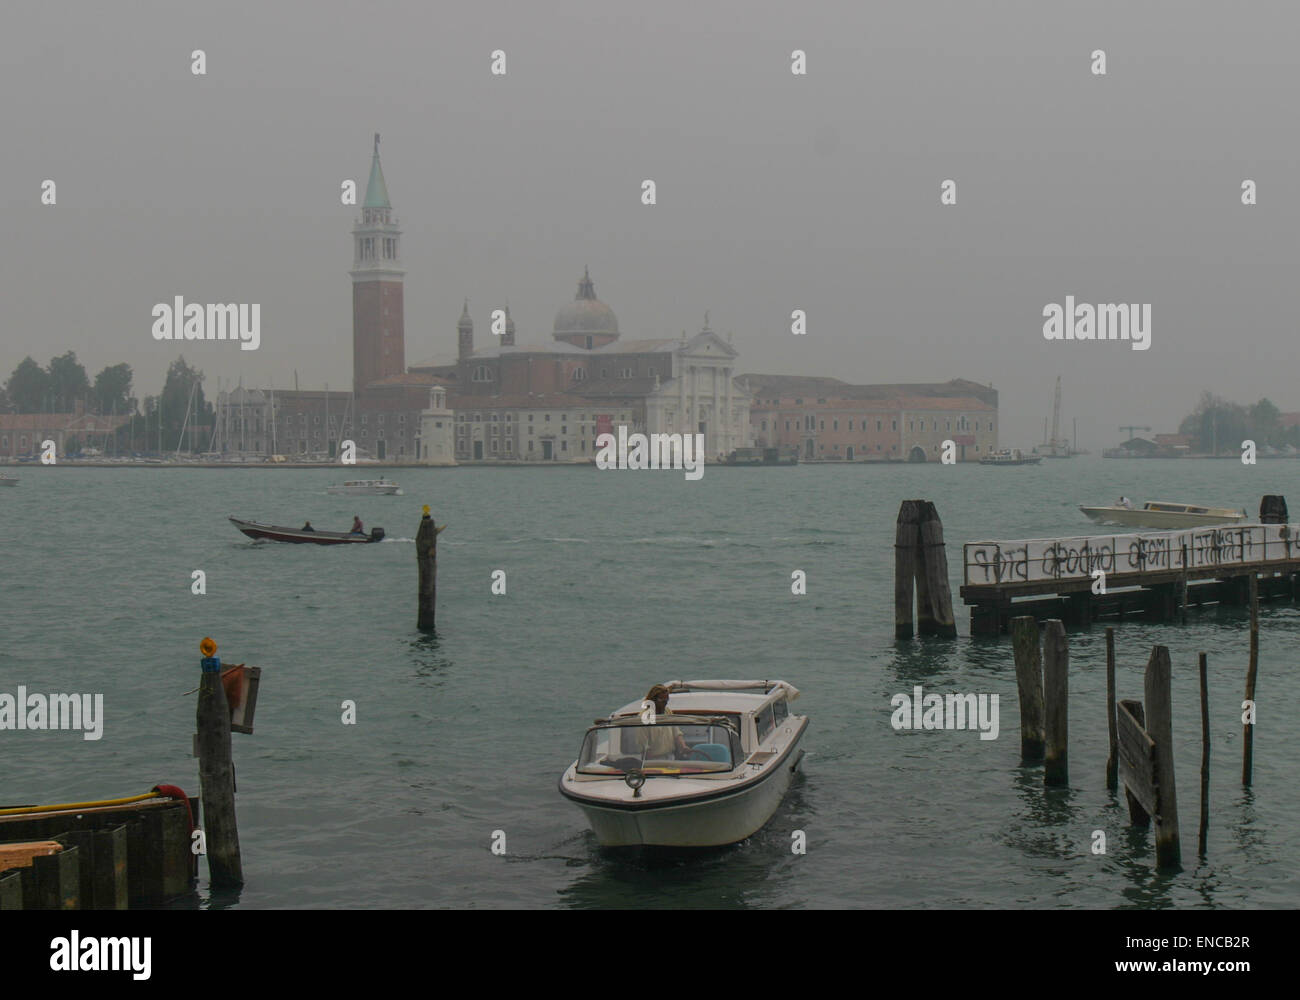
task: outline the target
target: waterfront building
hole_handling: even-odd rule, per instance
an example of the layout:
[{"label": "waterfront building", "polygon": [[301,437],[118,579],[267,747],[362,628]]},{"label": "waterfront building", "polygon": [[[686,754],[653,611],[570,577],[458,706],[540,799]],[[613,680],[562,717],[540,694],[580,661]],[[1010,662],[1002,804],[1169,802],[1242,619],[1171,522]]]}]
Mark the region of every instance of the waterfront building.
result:
[{"label": "waterfront building", "polygon": [[0,414],[0,461],[41,456],[44,442],[51,439],[56,445],[56,460],[64,457],[70,449],[76,451],[87,448],[103,449],[106,442],[113,438],[118,429],[128,424],[130,416],[86,414],[84,404],[78,399],[73,413]]},{"label": "waterfront building", "polygon": [[991,387],[958,378],[948,383],[853,385],[834,378],[751,374],[740,377],[754,398],[749,411],[755,447],[787,447],[796,449],[802,460],[851,461],[940,461],[944,440],[954,441],[957,461],[976,461],[997,449],[997,392]]}]

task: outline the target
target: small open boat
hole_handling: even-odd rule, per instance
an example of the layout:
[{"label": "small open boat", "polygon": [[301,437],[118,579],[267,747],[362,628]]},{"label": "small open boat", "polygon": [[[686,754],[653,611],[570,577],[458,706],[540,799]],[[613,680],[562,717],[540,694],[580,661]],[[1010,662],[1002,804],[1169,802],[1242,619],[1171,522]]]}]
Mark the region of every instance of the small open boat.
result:
[{"label": "small open boat", "polygon": [[340,485],[336,484],[327,487],[327,492],[331,494],[350,495],[402,495],[399,485],[382,477],[380,479],[347,481]]},{"label": "small open boat", "polygon": [[17,486],[20,481],[18,477],[11,477],[1,474],[0,475],[0,486],[8,486],[12,487]]},{"label": "small open boat", "polygon": [[1182,503],[1151,501],[1138,508],[1122,504],[1103,506],[1080,506],[1080,510],[1094,522],[1175,530],[1182,528],[1238,522],[1244,521],[1247,516],[1244,510],[1232,508],[1199,506]]},{"label": "small open boat", "polygon": [[380,527],[373,528],[369,535],[350,532],[338,532],[315,530],[305,530],[271,525],[230,517],[229,519],[240,532],[253,539],[295,543],[307,543],[325,545],[371,543],[381,541],[385,536],[385,530]]},{"label": "small open boat", "polygon": [[788,706],[800,693],[785,681],[751,680],[668,681],[669,699],[666,712],[655,717],[653,703],[633,702],[588,729],[579,757],[560,778],[559,792],[582,809],[602,847],[641,846],[691,847],[728,845],[747,838],[764,826],[776,811],[804,754],[798,746],[808,726],[808,717],[791,715]]}]

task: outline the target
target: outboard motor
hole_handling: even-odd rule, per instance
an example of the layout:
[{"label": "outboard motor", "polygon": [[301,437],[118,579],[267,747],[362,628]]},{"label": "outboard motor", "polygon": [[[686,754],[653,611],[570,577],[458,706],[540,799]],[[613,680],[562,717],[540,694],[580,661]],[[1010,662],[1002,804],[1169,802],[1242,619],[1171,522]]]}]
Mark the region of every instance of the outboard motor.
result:
[{"label": "outboard motor", "polygon": [[370,540],[373,542],[377,542],[383,540],[385,536],[385,530],[381,527],[374,527],[370,533]]}]

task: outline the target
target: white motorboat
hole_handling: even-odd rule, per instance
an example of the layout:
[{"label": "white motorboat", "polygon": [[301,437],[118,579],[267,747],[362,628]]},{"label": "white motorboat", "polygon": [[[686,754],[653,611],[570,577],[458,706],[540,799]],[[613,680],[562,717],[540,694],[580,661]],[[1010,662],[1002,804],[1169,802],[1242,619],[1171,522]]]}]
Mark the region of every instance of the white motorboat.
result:
[{"label": "white motorboat", "polygon": [[979,464],[984,465],[1016,466],[1023,465],[1037,465],[1042,461],[1040,456],[1023,454],[1020,449],[1004,449],[992,452],[979,460]]},{"label": "white motorboat", "polygon": [[1080,510],[1094,522],[1174,530],[1182,528],[1241,522],[1247,519],[1247,513],[1241,509],[1214,507],[1159,501],[1151,501],[1138,508],[1126,503],[1103,506],[1080,506]]},{"label": "white motorboat", "polygon": [[6,486],[13,487],[17,486],[20,481],[18,477],[11,477],[1,474],[0,475],[0,486]]},{"label": "white motorboat", "polygon": [[810,720],[790,713],[789,704],[800,694],[790,683],[773,680],[668,681],[669,698],[666,712],[656,716],[652,702],[632,702],[588,730],[578,759],[566,770],[559,782],[560,793],[583,810],[599,843],[607,847],[634,846],[699,847],[735,844],[763,828],[780,805],[805,751],[798,747]]},{"label": "white motorboat", "polygon": [[395,482],[381,478],[380,479],[347,481],[340,485],[336,484],[328,487],[327,492],[331,494],[356,495],[401,495],[401,490]]}]

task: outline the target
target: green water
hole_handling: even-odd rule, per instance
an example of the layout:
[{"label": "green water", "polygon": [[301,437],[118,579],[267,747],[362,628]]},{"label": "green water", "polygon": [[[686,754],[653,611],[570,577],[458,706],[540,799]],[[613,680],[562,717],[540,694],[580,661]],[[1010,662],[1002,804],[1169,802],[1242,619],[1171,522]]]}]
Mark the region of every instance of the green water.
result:
[{"label": "green water", "polygon": [[[1129,462],[1082,458],[1034,467],[836,466],[708,470],[698,483],[672,473],[553,469],[388,470],[406,496],[349,498],[326,495],[335,470],[21,468],[21,486],[0,492],[5,532],[0,607],[0,691],[103,692],[106,718],[99,742],[72,732],[0,732],[0,803],[64,801],[139,793],[162,781],[198,794],[196,761],[189,755],[201,636],[216,637],[223,661],[263,667],[255,734],[234,736],[246,886],[238,896],[211,897],[204,877],[191,904],[254,907],[742,906],[747,907],[1293,907],[1300,861],[1295,643],[1300,617],[1290,604],[1263,607],[1254,789],[1240,787],[1241,712],[1248,620],[1238,608],[1194,610],[1188,626],[1130,623],[1118,627],[1120,697],[1138,697],[1152,643],[1169,645],[1174,662],[1174,729],[1185,870],[1156,876],[1150,832],[1130,832],[1123,800],[1105,790],[1104,626],[1071,635],[1070,788],[1045,792],[1040,768],[1020,767],[1014,670],[1008,641],[971,640],[960,604],[958,641],[893,642],[892,528],[900,499],[933,499],[944,521],[955,595],[961,541],[1088,533],[1076,505],[1129,496],[1256,507],[1263,492],[1300,497],[1297,462]],[[581,814],[555,790],[590,721],[673,677],[782,677],[804,692],[795,708],[811,717],[804,771],[769,826],[742,845],[696,855],[621,857],[597,849]],[[892,730],[890,697],[919,685],[927,691],[999,694],[1001,734]],[[384,544],[332,548],[249,543],[225,517],[346,529],[354,513],[388,531]],[[415,631],[415,533],[422,503],[451,527],[440,537],[437,638]],[[1195,654],[1209,653],[1213,751],[1208,857],[1196,858],[1200,738]],[[807,573],[807,596],[791,595],[792,571]],[[207,595],[190,594],[193,570],[206,572]],[[341,724],[343,700],[356,701],[357,725]],[[807,854],[791,853],[791,831],[806,831]],[[491,594],[493,571],[505,571],[507,594]],[[1093,830],[1106,832],[1107,853],[1092,853]],[[506,854],[490,852],[494,830],[505,831]]]}]

